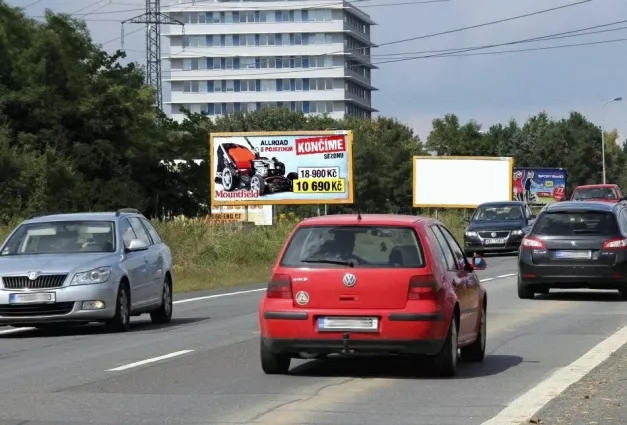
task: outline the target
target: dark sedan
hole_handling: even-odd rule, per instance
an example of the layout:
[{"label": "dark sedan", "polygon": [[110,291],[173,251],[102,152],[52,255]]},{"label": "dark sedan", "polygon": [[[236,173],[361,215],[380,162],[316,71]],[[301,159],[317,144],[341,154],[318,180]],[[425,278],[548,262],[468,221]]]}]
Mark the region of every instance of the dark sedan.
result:
[{"label": "dark sedan", "polygon": [[470,220],[464,235],[464,247],[467,256],[471,256],[475,253],[482,255],[483,253],[510,252],[517,252],[524,234],[522,229],[532,224],[535,217],[525,203],[517,201],[505,201],[503,202],[492,202],[479,205]]},{"label": "dark sedan", "polygon": [[549,205],[545,207],[523,240],[519,254],[518,293],[520,299],[531,299],[538,293],[548,293],[551,288],[617,289],[627,300],[627,204],[580,201],[567,201]]}]

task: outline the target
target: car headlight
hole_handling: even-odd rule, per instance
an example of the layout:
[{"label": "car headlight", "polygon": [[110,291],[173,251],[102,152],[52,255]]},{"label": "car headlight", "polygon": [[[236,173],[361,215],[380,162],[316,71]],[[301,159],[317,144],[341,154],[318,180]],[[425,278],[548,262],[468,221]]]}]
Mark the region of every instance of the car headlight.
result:
[{"label": "car headlight", "polygon": [[472,231],[469,231],[465,232],[465,235],[471,237],[475,237],[477,236],[477,232]]},{"label": "car headlight", "polygon": [[512,235],[522,235],[523,233],[523,231],[521,230],[514,230],[513,232],[512,230]]},{"label": "car headlight", "polygon": [[101,267],[89,271],[76,273],[71,281],[71,285],[80,285],[97,284],[106,282],[109,278],[111,274],[111,267]]}]

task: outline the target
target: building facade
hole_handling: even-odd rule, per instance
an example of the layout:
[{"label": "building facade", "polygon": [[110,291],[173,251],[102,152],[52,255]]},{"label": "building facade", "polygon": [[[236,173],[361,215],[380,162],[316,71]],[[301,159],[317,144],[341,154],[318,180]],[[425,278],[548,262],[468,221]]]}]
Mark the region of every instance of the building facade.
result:
[{"label": "building facade", "polygon": [[371,92],[377,89],[371,85],[371,71],[376,68],[371,62],[370,26],[375,24],[368,15],[343,0],[226,0],[204,1],[179,0],[180,3],[163,6],[162,11],[185,24],[184,28],[173,25],[163,29],[170,42],[169,53],[162,58],[170,61],[170,71],[163,71],[164,83],[169,82],[171,87],[170,105],[172,118],[179,120],[183,118],[180,108],[216,116],[238,111],[252,111],[264,108],[283,107],[308,114],[328,114],[334,117],[354,116],[368,118],[377,110],[371,107]]}]

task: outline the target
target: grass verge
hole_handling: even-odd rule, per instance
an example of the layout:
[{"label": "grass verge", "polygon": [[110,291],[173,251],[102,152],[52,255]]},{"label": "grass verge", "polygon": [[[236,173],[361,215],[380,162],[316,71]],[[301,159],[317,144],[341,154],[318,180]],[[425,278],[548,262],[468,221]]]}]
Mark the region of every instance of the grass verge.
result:
[{"label": "grass verge", "polygon": [[[273,226],[246,227],[208,224],[189,220],[177,220],[166,222],[155,222],[155,226],[164,240],[172,250],[174,259],[175,291],[179,293],[261,283],[266,282],[269,278],[278,253],[292,229],[298,223],[297,219],[287,217]],[[461,244],[465,225],[462,213],[457,211],[445,211],[439,213],[438,217],[451,231]],[[0,227],[0,240],[4,240],[11,229],[7,227]],[[433,215],[431,211],[423,215]]]}]

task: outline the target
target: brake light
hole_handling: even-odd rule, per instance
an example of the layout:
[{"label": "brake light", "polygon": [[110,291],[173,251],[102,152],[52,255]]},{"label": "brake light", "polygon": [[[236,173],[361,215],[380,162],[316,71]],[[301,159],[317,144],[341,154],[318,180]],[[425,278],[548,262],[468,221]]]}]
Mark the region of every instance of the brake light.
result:
[{"label": "brake light", "polygon": [[277,274],[273,274],[267,288],[267,298],[280,299],[292,299],[292,289],[291,278],[289,275]]},{"label": "brake light", "polygon": [[602,249],[605,250],[622,250],[627,249],[627,239],[623,238],[614,238],[608,240],[604,242]]},{"label": "brake light", "polygon": [[432,300],[436,299],[439,288],[439,284],[433,275],[415,275],[410,278],[408,296],[408,300]]},{"label": "brake light", "polygon": [[546,249],[546,246],[543,241],[535,237],[531,236],[527,236],[522,240],[521,245],[522,248],[533,249]]}]

